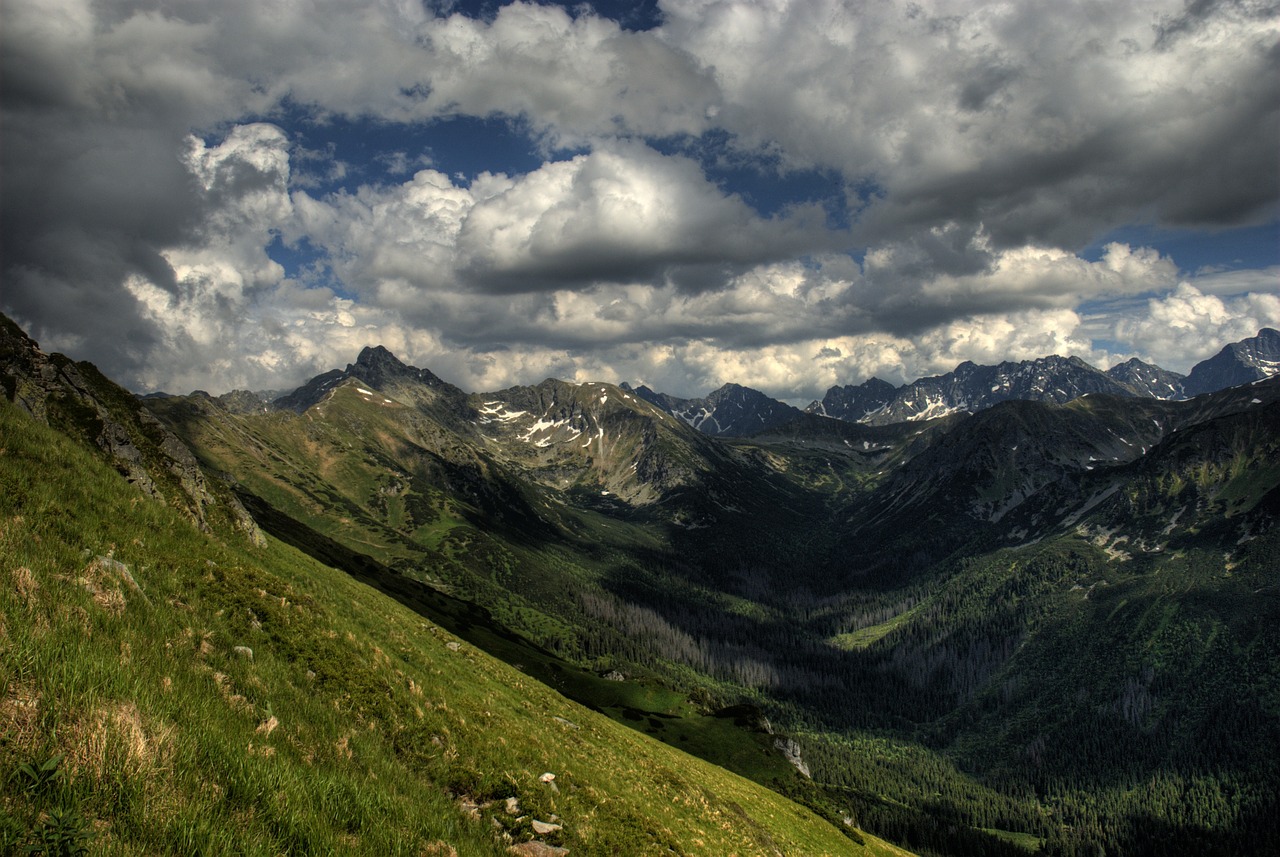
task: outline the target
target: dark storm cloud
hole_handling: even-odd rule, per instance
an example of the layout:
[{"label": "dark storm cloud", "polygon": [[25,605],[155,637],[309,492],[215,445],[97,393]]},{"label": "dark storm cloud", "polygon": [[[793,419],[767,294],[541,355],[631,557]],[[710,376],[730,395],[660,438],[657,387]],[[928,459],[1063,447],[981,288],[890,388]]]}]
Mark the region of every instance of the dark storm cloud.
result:
[{"label": "dark storm cloud", "polygon": [[[177,386],[211,372],[236,385],[331,368],[373,338],[433,358],[479,382],[571,366],[587,372],[638,366],[670,380],[708,379],[739,370],[781,382],[793,374],[917,369],[956,357],[1087,346],[1081,304],[1155,316],[1163,307],[1118,299],[1177,289],[1177,262],[1123,245],[1078,254],[1112,231],[1135,224],[1203,229],[1275,221],[1280,186],[1280,12],[1274,2],[972,3],[956,0],[864,4],[835,0],[665,0],[642,32],[578,8],[495,2],[480,19],[450,14],[453,5],[339,0],[117,2],[10,0],[0,10],[2,271],[0,305],[52,345],[92,359],[129,384]],[[478,152],[465,169],[431,165],[431,134],[475,133],[506,122],[522,158],[490,165],[484,139],[462,138],[439,150]],[[1267,300],[1221,304],[1205,293],[1176,302],[1202,338],[1225,313],[1273,324]],[[793,197],[758,192],[773,174],[830,183]],[[342,124],[341,145],[302,147],[299,128]],[[1132,323],[1129,336],[1157,341],[1155,327]],[[835,219],[822,204],[847,197]],[[681,139],[709,150],[682,156]]]},{"label": "dark storm cloud", "polygon": [[0,172],[4,187],[0,224],[4,310],[32,327],[34,336],[65,344],[68,335],[92,341],[94,358],[115,372],[129,374],[147,361],[161,335],[121,285],[129,276],[139,275],[172,292],[175,288],[173,272],[159,250],[182,240],[199,221],[191,179],[176,157],[182,138],[100,123],[73,122],[56,101],[24,104],[19,115],[5,104],[6,139],[0,150]]},{"label": "dark storm cloud", "polygon": [[[1119,4],[1055,4],[1051,14],[1035,3],[989,5],[933,3],[902,10],[888,4],[863,6],[819,0],[758,7],[741,4],[717,18],[695,3],[668,3],[668,27],[716,72],[726,103],[724,121],[741,145],[774,146],[798,163],[837,167],[851,184],[869,178],[877,188],[856,233],[863,242],[891,241],[950,222],[985,226],[997,247],[1039,242],[1078,249],[1115,226],[1134,220],[1221,227],[1273,219],[1280,187],[1274,150],[1280,137],[1280,70],[1276,69],[1277,15],[1275,3]],[[752,62],[760,54],[776,58],[769,65]]]},{"label": "dark storm cloud", "polygon": [[1171,49],[1179,38],[1199,30],[1216,16],[1229,16],[1250,20],[1263,21],[1276,18],[1280,13],[1280,4],[1272,0],[1199,0],[1189,0],[1181,14],[1162,17],[1156,28],[1155,46],[1162,50]]}]

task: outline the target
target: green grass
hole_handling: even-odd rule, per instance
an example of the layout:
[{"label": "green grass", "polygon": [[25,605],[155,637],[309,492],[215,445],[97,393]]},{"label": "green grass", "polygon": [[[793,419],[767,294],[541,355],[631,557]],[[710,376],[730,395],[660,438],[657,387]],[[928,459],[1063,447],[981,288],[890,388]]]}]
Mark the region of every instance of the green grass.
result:
[{"label": "green grass", "polygon": [[[444,495],[416,470],[429,456],[419,444],[430,442],[400,408],[370,407],[350,387],[341,387],[323,406],[323,415],[215,415],[208,419],[183,419],[194,403],[162,402],[162,409],[214,468],[235,473],[243,486],[265,500],[269,509],[251,502],[256,517],[273,516],[285,541],[347,571],[367,560],[315,554],[316,543],[330,539],[415,579],[487,608],[489,616],[480,617],[423,593],[403,602],[482,648],[577,701],[660,740],[765,783],[797,776],[768,740],[688,705],[684,695],[660,690],[652,683],[628,682],[621,686],[631,698],[618,701],[619,685],[568,663],[588,664],[581,651],[582,610],[574,593],[599,589],[608,571],[668,547],[659,526],[642,520],[622,520],[585,508],[571,508],[548,496],[542,500],[548,521],[538,539],[512,538],[510,533],[490,532],[468,520],[458,500]],[[766,619],[763,608],[750,600],[716,594],[724,611]],[[344,505],[330,516],[310,499],[339,494]],[[392,504],[377,489],[383,483],[407,487]],[[380,573],[364,579],[389,591],[395,584]],[[666,695],[662,701],[639,696]]]},{"label": "green grass", "polygon": [[[0,404],[0,720],[4,735],[0,763],[0,835],[5,847],[23,846],[59,830],[73,837],[79,821],[94,854],[215,853],[496,854],[532,835],[529,819],[559,817],[564,829],[549,838],[578,854],[900,853],[867,836],[865,848],[796,803],[582,708],[369,587],[272,539],[265,549],[201,534],[171,509],[141,497],[84,450],[4,404]],[[37,769],[56,757],[58,775],[46,786],[25,788],[21,765]],[[131,588],[113,565],[123,562],[140,589]],[[519,799],[521,816],[503,812],[506,797]],[[556,773],[557,792],[538,781],[544,771]]]},{"label": "green grass", "polygon": [[864,650],[885,637],[895,630],[909,623],[913,615],[917,612],[917,608],[912,608],[901,613],[884,622],[830,637],[829,642],[837,648],[847,651]]},{"label": "green grass", "polygon": [[649,677],[632,676],[628,681],[613,681],[579,667],[513,633],[475,605],[431,589],[407,584],[396,572],[351,551],[273,510],[250,506],[268,530],[296,544],[400,601],[405,606],[576,702],[675,747],[761,783],[789,782],[799,775],[773,746],[773,740],[757,731],[752,724],[740,724],[732,718],[713,717],[682,694]]},{"label": "green grass", "polygon": [[1003,840],[1019,846],[1031,852],[1039,851],[1044,842],[1042,838],[1029,834],[1003,830],[996,828],[981,828],[984,832]]}]

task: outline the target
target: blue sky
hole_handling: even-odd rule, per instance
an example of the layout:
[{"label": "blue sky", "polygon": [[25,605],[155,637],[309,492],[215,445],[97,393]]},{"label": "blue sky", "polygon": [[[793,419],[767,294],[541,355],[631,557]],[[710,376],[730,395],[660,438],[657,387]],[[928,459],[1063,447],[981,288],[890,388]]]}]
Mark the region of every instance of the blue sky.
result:
[{"label": "blue sky", "polygon": [[288,387],[349,360],[376,342],[470,390],[557,378],[635,382],[680,395],[699,395],[732,380],[799,403],[874,375],[898,382],[976,362],[1072,353],[1104,367],[1134,355],[1178,371],[1264,326],[1280,326],[1280,14],[1256,4],[1139,0],[1123,4],[1018,2],[988,6],[953,0],[864,4],[837,0],[662,0],[650,3],[348,2],[114,2],[10,0],[0,11],[2,284],[0,307],[50,348],[90,360],[137,391]]},{"label": "blue sky", "polygon": [[1263,269],[1280,264],[1280,225],[1272,221],[1260,225],[1221,229],[1171,229],[1147,225],[1127,225],[1109,231],[1080,252],[1084,258],[1099,259],[1106,245],[1115,241],[1153,248],[1175,260],[1187,276],[1221,271]]}]

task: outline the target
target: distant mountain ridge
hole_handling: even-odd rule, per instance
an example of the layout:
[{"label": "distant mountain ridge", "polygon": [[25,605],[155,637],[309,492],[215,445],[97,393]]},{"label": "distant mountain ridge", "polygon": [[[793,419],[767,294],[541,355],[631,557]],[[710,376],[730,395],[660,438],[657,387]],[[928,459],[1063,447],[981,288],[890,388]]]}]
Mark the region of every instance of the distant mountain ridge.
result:
[{"label": "distant mountain ridge", "polygon": [[[276,483],[251,482],[249,487],[303,517],[317,496],[336,497],[390,543],[406,544],[446,520],[467,520],[519,538],[569,538],[581,513],[628,516],[669,526],[683,550],[744,563],[758,560],[759,543],[748,550],[730,545],[776,529],[788,518],[800,533],[813,515],[836,515],[844,557],[861,556],[867,572],[900,564],[900,537],[922,558],[984,532],[992,543],[1012,544],[1064,526],[1072,505],[1091,502],[1082,487],[1094,473],[1130,466],[1179,429],[1276,402],[1280,378],[1185,401],[1183,377],[1133,359],[1103,373],[1078,358],[1057,356],[992,366],[963,363],[955,371],[898,388],[877,379],[834,390],[810,414],[743,386],[728,384],[702,399],[681,399],[638,386],[547,381],[472,395],[374,346],[344,369],[323,373],[260,411],[251,393],[156,400],[157,413],[220,471],[257,480],[263,459],[283,462]],[[1276,333],[1265,329],[1257,339],[1229,346],[1215,358],[1218,378],[1230,371],[1266,375]],[[341,484],[323,468],[298,482],[319,437],[328,456],[357,456],[341,468]],[[912,531],[921,520],[934,520],[932,538],[920,544]],[[709,529],[733,533],[733,539],[708,549]],[[751,438],[746,443],[718,444],[716,438]],[[290,410],[305,420],[276,419]],[[829,499],[812,488],[836,491]],[[426,554],[437,562],[433,540]]]},{"label": "distant mountain ridge", "polygon": [[[1225,346],[1217,355],[1198,364],[1185,376],[1134,358],[1103,371],[1076,357],[1048,356],[1031,360],[984,366],[967,361],[944,375],[925,377],[899,388],[874,376],[861,384],[830,387],[824,397],[803,408],[804,413],[867,425],[888,425],[981,411],[1008,400],[1063,404],[1089,393],[1177,401],[1270,377],[1280,373],[1280,332],[1264,327],[1257,336]],[[802,411],[753,389],[728,383],[704,398],[678,398],[640,385],[633,392],[704,433],[715,436],[744,437],[770,432],[797,419]]]},{"label": "distant mountain ridge", "polygon": [[[1103,371],[1076,357],[1049,356],[1020,362],[1006,361],[993,366],[964,362],[947,374],[922,378],[900,387],[875,377],[856,385],[835,386],[802,410],[749,387],[729,382],[704,397],[683,398],[624,382],[618,386],[710,437],[745,437],[772,432],[808,414],[859,424],[882,426],[981,411],[1007,400],[1062,404],[1093,393],[1177,401],[1280,374],[1280,331],[1263,327],[1256,336],[1230,344],[1183,375],[1134,358]],[[276,396],[239,390],[215,397],[223,407],[244,413],[281,408],[301,413],[322,400],[345,381],[353,380],[384,392],[414,390],[414,407],[434,402],[457,415],[498,394],[468,394],[428,370],[406,365],[382,345],[364,348],[353,364],[318,375],[294,390]]]},{"label": "distant mountain ridge", "polygon": [[979,366],[967,361],[945,375],[924,378],[897,388],[875,378],[856,386],[832,387],[822,399],[807,406],[806,411],[849,421],[880,425],[903,421],[916,421],[959,412],[976,412],[1010,399],[1061,404],[1087,394],[1096,393],[1166,400],[1180,400],[1280,374],[1280,332],[1264,327],[1257,336],[1224,347],[1218,355],[1196,365],[1186,377],[1134,358],[1103,372],[1076,357],[1051,356],[1017,363],[1005,362],[995,366]]},{"label": "distant mountain ridge", "polygon": [[[635,394],[682,420],[705,434],[720,436],[745,436],[776,428],[799,417],[802,413],[799,409],[771,398],[759,391],[730,382],[703,398],[683,399],[654,391],[643,385],[634,389]],[[631,390],[625,381],[620,387]]]},{"label": "distant mountain ridge", "polygon": [[934,418],[960,412],[976,412],[1008,400],[1025,400],[1062,404],[1089,393],[1104,393],[1114,395],[1135,395],[1134,391],[1076,357],[1051,356],[1017,363],[1005,362],[995,366],[982,366],[966,361],[950,373],[922,379],[900,388],[890,389],[882,382],[855,387],[844,387],[835,397],[829,391],[822,401],[811,404],[808,410],[830,417],[878,425]]}]

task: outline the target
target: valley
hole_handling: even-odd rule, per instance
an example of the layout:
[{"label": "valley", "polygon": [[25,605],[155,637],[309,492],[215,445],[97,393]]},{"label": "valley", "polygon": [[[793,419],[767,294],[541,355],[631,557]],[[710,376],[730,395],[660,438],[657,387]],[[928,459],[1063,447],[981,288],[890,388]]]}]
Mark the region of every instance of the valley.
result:
[{"label": "valley", "polygon": [[[224,657],[246,614],[217,614],[217,598],[249,599],[260,578],[337,624],[351,603],[362,618],[352,646],[420,654],[443,640],[495,656],[470,722],[489,723],[497,700],[536,696],[558,744],[593,739],[566,767],[604,753],[586,794],[549,801],[520,778],[539,766],[526,752],[507,787],[505,752],[459,722],[413,728],[412,699],[390,691],[393,715],[372,707],[386,676],[368,676],[370,699],[336,706],[366,720],[405,771],[440,771],[431,739],[448,726],[472,742],[449,762],[445,802],[509,796],[567,819],[592,817],[617,796],[604,773],[647,770],[642,755],[684,751],[713,764],[663,762],[671,780],[593,838],[566,821],[562,843],[573,853],[727,853],[685,836],[703,820],[640,821],[696,778],[741,775],[822,828],[779,828],[732,821],[740,853],[857,853],[864,847],[942,854],[1260,854],[1279,846],[1280,714],[1280,378],[1268,375],[1189,397],[1158,398],[1131,378],[1165,378],[1130,366],[1129,381],[1059,358],[999,371],[1056,392],[1079,376],[1078,394],[979,402],[971,393],[928,399],[907,418],[862,418],[890,400],[871,407],[848,394],[848,421],[832,418],[835,399],[805,413],[739,387],[693,402],[623,385],[555,381],[472,395],[378,347],[272,402],[245,392],[133,399],[86,366],[43,354],[15,328],[7,327],[0,362],[7,396],[5,445],[41,466],[7,464],[11,545],[38,538],[66,544],[10,555],[8,574],[37,568],[44,601],[9,595],[7,627],[37,659],[44,643],[23,614],[73,609],[50,599],[82,546],[116,544],[130,566],[171,569],[146,585],[153,604],[195,585]],[[72,522],[87,519],[64,460],[76,460],[115,509],[143,488],[190,525],[159,562],[131,543],[131,528],[180,530],[116,511],[81,531],[53,535],[53,509]],[[267,631],[281,658],[341,688],[352,654],[288,656],[289,646],[315,645],[308,630]],[[213,563],[255,567],[238,589],[175,559],[209,552]],[[254,709],[228,731],[266,721],[266,688],[244,693],[245,665],[218,664]],[[131,601],[120,628],[89,612],[117,658],[134,622]],[[11,656],[7,717],[35,685]],[[84,806],[103,816],[106,786],[80,786]],[[403,671],[411,691],[444,668],[432,648],[427,673]],[[488,831],[458,823],[479,851],[492,845]],[[296,674],[283,672],[289,706],[302,706]],[[754,821],[793,810],[754,808],[732,798]],[[988,367],[957,368],[991,389]],[[1268,355],[1266,333],[1240,353]],[[356,834],[319,830],[317,843]],[[166,723],[183,719],[155,697]],[[622,840],[635,827],[650,839]]]}]

